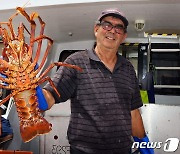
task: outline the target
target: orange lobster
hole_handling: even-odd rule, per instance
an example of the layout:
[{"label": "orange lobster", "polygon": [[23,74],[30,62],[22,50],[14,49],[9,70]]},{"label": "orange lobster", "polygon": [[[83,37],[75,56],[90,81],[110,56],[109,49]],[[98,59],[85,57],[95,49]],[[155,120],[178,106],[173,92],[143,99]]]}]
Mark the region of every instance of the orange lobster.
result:
[{"label": "orange lobster", "polygon": [[[14,99],[20,123],[20,131],[22,138],[24,142],[28,142],[38,135],[45,134],[52,130],[51,125],[47,120],[42,117],[38,105],[37,99],[36,92],[35,88],[39,85],[46,81],[49,81],[51,85],[57,93],[60,96],[52,81],[50,77],[46,76],[49,71],[55,66],[65,66],[73,68],[81,71],[81,69],[77,66],[64,63],[58,62],[52,64],[37,78],[38,74],[44,65],[49,51],[53,43],[52,39],[43,34],[44,32],[45,23],[38,14],[39,13],[34,12],[29,16],[24,9],[18,6],[16,13],[10,17],[8,22],[0,22],[0,35],[3,40],[4,48],[2,52],[4,59],[0,59],[0,73],[6,76],[6,78],[0,77],[0,80],[8,84],[4,85],[0,84],[0,88],[10,89],[11,91],[10,95],[9,95],[0,102],[0,105],[4,103],[10,99],[12,96]],[[18,28],[18,35],[15,34],[13,27],[13,18],[19,14],[21,14],[30,24],[31,30],[29,31],[25,25],[21,22]],[[42,43],[44,39],[48,41],[42,61],[37,69],[34,69],[38,61],[40,55]],[[36,37],[35,34],[36,23],[35,22],[35,18],[38,19],[41,26],[40,31],[40,35]],[[30,36],[30,41],[29,45],[25,42],[24,31],[25,29]],[[33,58],[34,43],[37,43],[36,52]],[[3,25],[8,26],[4,29]]]}]

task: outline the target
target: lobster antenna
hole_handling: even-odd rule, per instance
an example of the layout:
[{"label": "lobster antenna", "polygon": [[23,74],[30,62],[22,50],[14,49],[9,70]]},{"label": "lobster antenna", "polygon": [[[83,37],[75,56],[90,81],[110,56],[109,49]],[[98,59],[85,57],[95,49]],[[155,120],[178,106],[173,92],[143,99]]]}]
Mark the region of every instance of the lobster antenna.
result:
[{"label": "lobster antenna", "polygon": [[27,7],[26,6],[30,4],[29,2],[31,1],[29,0],[21,7],[23,8]]},{"label": "lobster antenna", "polygon": [[[28,3],[31,1],[29,0],[21,7],[24,8],[31,3]],[[11,17],[12,18],[18,14],[19,13],[18,9]]]}]

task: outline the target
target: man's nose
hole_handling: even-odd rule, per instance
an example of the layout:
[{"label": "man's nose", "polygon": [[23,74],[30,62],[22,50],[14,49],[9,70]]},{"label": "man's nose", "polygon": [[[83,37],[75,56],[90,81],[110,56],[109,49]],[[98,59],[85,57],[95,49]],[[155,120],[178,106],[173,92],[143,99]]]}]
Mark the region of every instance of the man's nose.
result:
[{"label": "man's nose", "polygon": [[111,27],[113,28],[109,31],[112,32],[113,34],[116,33],[115,27]]}]

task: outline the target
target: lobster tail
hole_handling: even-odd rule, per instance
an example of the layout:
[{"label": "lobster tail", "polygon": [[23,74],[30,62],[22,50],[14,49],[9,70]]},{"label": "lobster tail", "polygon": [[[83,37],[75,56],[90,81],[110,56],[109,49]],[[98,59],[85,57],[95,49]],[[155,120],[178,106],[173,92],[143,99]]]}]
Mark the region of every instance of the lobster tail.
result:
[{"label": "lobster tail", "polygon": [[47,120],[41,117],[41,118],[36,121],[30,121],[30,123],[26,124],[28,123],[21,123],[20,121],[20,131],[22,139],[24,142],[28,142],[32,140],[34,138],[39,135],[45,134],[51,131],[52,124],[51,126],[51,124],[47,122]]},{"label": "lobster tail", "polygon": [[47,122],[47,120],[42,117],[38,107],[37,98],[35,94],[35,90],[26,90],[14,96],[18,114],[20,121],[20,131],[22,138],[24,142],[28,142],[34,138],[35,137],[39,135],[45,134],[51,131],[52,124],[51,126],[51,124]]}]

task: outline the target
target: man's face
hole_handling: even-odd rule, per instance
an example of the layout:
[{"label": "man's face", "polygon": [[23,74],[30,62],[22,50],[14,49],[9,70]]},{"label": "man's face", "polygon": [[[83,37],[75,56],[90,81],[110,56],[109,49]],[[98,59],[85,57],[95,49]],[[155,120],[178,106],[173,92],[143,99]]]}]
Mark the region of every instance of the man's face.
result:
[{"label": "man's face", "polygon": [[113,16],[108,16],[104,18],[103,18],[100,25],[95,25],[94,30],[95,35],[97,43],[97,45],[108,49],[112,49],[117,50],[122,42],[124,41],[127,36],[127,34],[124,30],[124,24],[119,18],[111,17]]}]

